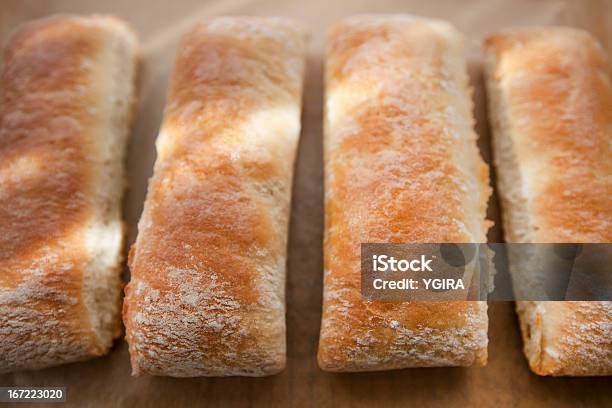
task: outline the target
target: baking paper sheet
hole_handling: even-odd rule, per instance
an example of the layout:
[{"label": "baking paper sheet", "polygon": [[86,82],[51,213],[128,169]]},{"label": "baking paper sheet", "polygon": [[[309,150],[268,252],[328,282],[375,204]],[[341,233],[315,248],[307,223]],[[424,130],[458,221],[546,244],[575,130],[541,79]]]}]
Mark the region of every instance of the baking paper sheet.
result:
[{"label": "baking paper sheet", "polygon": [[[128,157],[129,186],[124,208],[128,229],[127,242],[133,242],[155,156],[154,142],[161,119],[168,79],[180,35],[198,19],[222,15],[282,15],[297,18],[311,30],[304,99],[303,125],[294,185],[288,264],[287,302],[288,364],[283,374],[267,378],[202,378],[186,379],[131,377],[127,346],[123,340],[118,341],[110,355],[90,361],[33,372],[24,372],[0,376],[0,386],[67,386],[68,406],[161,407],[272,407],[363,407],[382,406],[386,407],[549,406],[562,407],[585,406],[612,406],[612,380],[607,378],[541,378],[531,373],[522,354],[517,321],[511,303],[502,302],[490,304],[489,363],[485,368],[433,368],[357,374],[329,374],[318,369],[316,359],[322,292],[323,172],[322,163],[322,59],[326,27],[340,17],[357,13],[408,13],[449,20],[468,36],[471,48],[470,69],[474,90],[477,125],[483,157],[490,161],[485,99],[480,66],[480,42],[485,34],[505,27],[550,24],[574,25],[585,28],[597,35],[607,49],[612,52],[612,0],[468,0],[460,1],[416,0],[305,0],[299,1],[255,0],[0,0],[0,44],[4,44],[10,31],[21,22],[59,12],[86,13],[113,13],[129,21],[141,35],[143,50],[138,111]],[[499,225],[496,200],[490,200],[489,215]],[[488,234],[491,242],[501,241],[500,229],[496,227]]]}]

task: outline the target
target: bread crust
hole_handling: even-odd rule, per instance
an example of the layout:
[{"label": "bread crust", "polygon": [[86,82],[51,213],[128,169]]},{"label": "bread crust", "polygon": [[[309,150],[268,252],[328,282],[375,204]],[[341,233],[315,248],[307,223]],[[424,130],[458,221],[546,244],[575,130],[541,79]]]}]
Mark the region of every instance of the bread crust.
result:
[{"label": "bread crust", "polygon": [[324,159],[325,165],[324,301],[318,359],[321,369],[338,372],[382,370],[415,367],[484,365],[487,358],[487,307],[485,302],[415,302],[393,303],[364,300],[360,291],[360,243],[377,242],[485,242],[489,223],[484,219],[489,195],[488,168],[478,153],[462,36],[448,23],[405,15],[361,15],[343,19],[332,27],[328,35],[326,74]]},{"label": "bread crust", "polygon": [[130,257],[132,279],[126,289],[124,316],[134,375],[146,374],[182,377],[205,376],[261,376],[277,373],[285,367],[285,278],[288,223],[293,167],[299,134],[305,36],[292,20],[270,17],[223,17],[199,23],[184,37],[178,51],[157,146],[158,156],[139,227],[139,234]]},{"label": "bread crust", "polygon": [[76,17],[67,15],[43,19],[24,25],[12,36],[4,53],[0,97],[0,372],[34,369],[91,358],[107,353],[120,331],[121,259],[123,232],[121,220],[121,203],[123,171],[123,159],[131,113],[137,41],[132,31],[121,21],[109,16]]},{"label": "bread crust", "polygon": [[[608,243],[612,241],[612,120],[612,86],[610,82],[610,65],[606,55],[595,39],[585,31],[562,27],[541,27],[510,30],[492,35],[485,41],[487,82],[491,121],[494,133],[493,143],[506,242],[547,243],[563,242],[576,243]],[[525,353],[532,370],[539,375],[582,376],[612,374],[612,302],[517,302]]]}]

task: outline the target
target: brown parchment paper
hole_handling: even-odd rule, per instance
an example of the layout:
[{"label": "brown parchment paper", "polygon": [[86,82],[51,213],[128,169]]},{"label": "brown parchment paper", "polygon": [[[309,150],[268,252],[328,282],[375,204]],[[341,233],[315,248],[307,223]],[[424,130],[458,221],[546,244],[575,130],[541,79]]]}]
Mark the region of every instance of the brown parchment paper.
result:
[{"label": "brown parchment paper", "polygon": [[[612,407],[612,378],[542,378],[531,373],[522,354],[517,322],[511,302],[490,304],[489,363],[485,368],[432,368],[356,374],[329,374],[318,369],[316,359],[322,292],[322,238],[323,224],[322,201],[322,59],[326,27],[341,16],[365,12],[388,13],[409,13],[449,20],[468,36],[471,47],[470,72],[474,88],[475,112],[483,157],[490,162],[489,137],[479,52],[481,39],[487,33],[511,26],[562,24],[583,27],[597,35],[607,49],[612,52],[612,0],[447,0],[305,0],[289,2],[273,0],[0,0],[0,44],[4,44],[9,33],[21,22],[59,12],[84,13],[113,13],[129,21],[140,34],[143,50],[138,110],[127,161],[129,186],[123,212],[128,226],[127,245],[134,241],[147,183],[155,159],[154,142],[161,119],[168,79],[179,37],[195,20],[220,15],[282,15],[297,18],[310,28],[311,36],[304,95],[303,128],[296,167],[289,245],[287,302],[288,365],[282,374],[266,378],[131,378],[127,344],[119,339],[110,355],[98,359],[39,371],[0,375],[0,386],[66,386],[68,406],[163,407],[344,407],[454,407],[485,406],[502,407],[575,406]],[[491,199],[488,216],[500,225],[496,200]],[[501,242],[501,230],[495,226],[488,238],[493,242]]]}]

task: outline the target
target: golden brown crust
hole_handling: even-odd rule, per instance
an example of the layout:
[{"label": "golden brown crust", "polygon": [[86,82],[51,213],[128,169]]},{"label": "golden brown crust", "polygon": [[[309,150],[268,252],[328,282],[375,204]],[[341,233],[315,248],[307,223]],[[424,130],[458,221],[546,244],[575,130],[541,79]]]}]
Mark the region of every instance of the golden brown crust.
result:
[{"label": "golden brown crust", "polygon": [[[100,330],[110,330],[114,333],[98,333],[97,310],[88,310],[88,294],[84,285],[95,268],[90,265],[94,257],[87,243],[97,216],[97,182],[103,169],[92,163],[99,158],[100,132],[110,141],[113,124],[107,121],[105,101],[112,97],[112,72],[104,67],[109,42],[126,35],[127,26],[112,17],[74,17],[64,16],[41,20],[26,25],[13,35],[4,54],[0,96],[0,371],[40,368],[100,355],[108,351],[111,339],[119,334],[119,313],[101,323]],[[100,253],[109,257],[115,278],[109,291],[119,293],[118,250]],[[114,214],[113,206],[119,206],[118,198],[108,211]],[[101,280],[100,286],[112,284]],[[133,61],[122,61],[128,67]]]},{"label": "golden brown crust", "polygon": [[491,73],[492,79],[502,83],[504,97],[513,121],[512,136],[516,156],[525,172],[536,172],[543,170],[552,177],[531,177],[525,180],[529,194],[529,212],[537,223],[531,226],[534,242],[612,242],[612,207],[610,200],[612,193],[612,166],[610,145],[612,114],[612,95],[608,60],[600,45],[585,31],[567,28],[545,28],[507,32],[491,36],[486,41],[487,50],[496,56],[495,71]]},{"label": "golden brown crust", "polygon": [[481,365],[486,363],[487,327],[486,304],[482,302],[386,303],[363,300],[360,291],[360,242],[485,242],[488,225],[485,221],[486,204],[489,196],[488,169],[478,154],[461,36],[447,23],[403,15],[387,16],[365,16],[347,17],[330,30],[326,68],[325,177],[325,291],[318,359],[321,368],[331,371],[366,371],[420,366]]},{"label": "golden brown crust", "polygon": [[185,36],[179,49],[169,92],[164,120],[157,143],[158,157],[130,263],[132,279],[126,290],[124,317],[134,374],[180,376],[268,375],[280,371],[285,365],[285,306],[284,289],[287,234],[293,163],[298,138],[305,38],[293,22],[280,18],[226,17],[200,23]]},{"label": "golden brown crust", "polygon": [[[513,242],[612,242],[612,144],[612,91],[609,62],[600,45],[587,32],[569,28],[547,27],[511,30],[490,36],[485,43],[487,54],[487,78],[494,135],[495,156],[503,208],[506,241]],[[519,302],[517,308],[520,317],[526,353],[533,371],[541,375],[612,375],[612,302]]]}]

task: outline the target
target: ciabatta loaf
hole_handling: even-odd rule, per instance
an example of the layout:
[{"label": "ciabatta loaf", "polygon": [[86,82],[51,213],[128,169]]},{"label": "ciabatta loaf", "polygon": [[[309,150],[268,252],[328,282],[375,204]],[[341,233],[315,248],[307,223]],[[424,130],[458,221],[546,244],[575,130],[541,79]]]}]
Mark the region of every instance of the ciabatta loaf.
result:
[{"label": "ciabatta loaf", "polygon": [[223,17],[199,23],[185,36],[179,48],[170,86],[163,122],[157,142],[158,156],[139,227],[139,233],[130,258],[132,278],[126,289],[124,315],[133,373],[181,377],[202,376],[260,376],[273,374],[283,369],[286,359],[285,322],[285,271],[293,165],[299,136],[305,36],[292,20],[269,17]]},{"label": "ciabatta loaf", "polygon": [[[491,121],[494,133],[493,144],[506,241],[528,243],[612,243],[612,90],[609,60],[596,40],[587,32],[570,28],[546,27],[511,30],[492,35],[486,41],[486,72]],[[525,352],[532,370],[539,375],[612,375],[612,302],[543,302],[523,301],[517,303]],[[529,264],[523,266],[520,259],[511,259],[511,267],[518,272],[529,271]]]},{"label": "ciabatta loaf", "polygon": [[137,39],[127,24],[113,17],[99,16],[86,17],[58,16],[26,24],[12,36],[4,53],[0,85],[0,372],[40,368],[99,356],[109,351],[113,341],[120,333],[121,271],[123,228],[121,217],[121,199],[124,188],[124,159],[133,103],[137,55]]},{"label": "ciabatta loaf", "polygon": [[391,303],[365,300],[360,293],[360,243],[485,242],[489,223],[484,219],[489,195],[488,168],[480,156],[477,146],[463,37],[449,23],[403,15],[365,15],[346,18],[334,25],[329,34],[326,66],[324,159],[325,167],[324,301],[318,360],[324,370],[340,372],[381,370],[415,367],[484,365],[487,358],[487,306],[485,302],[417,302]]}]

